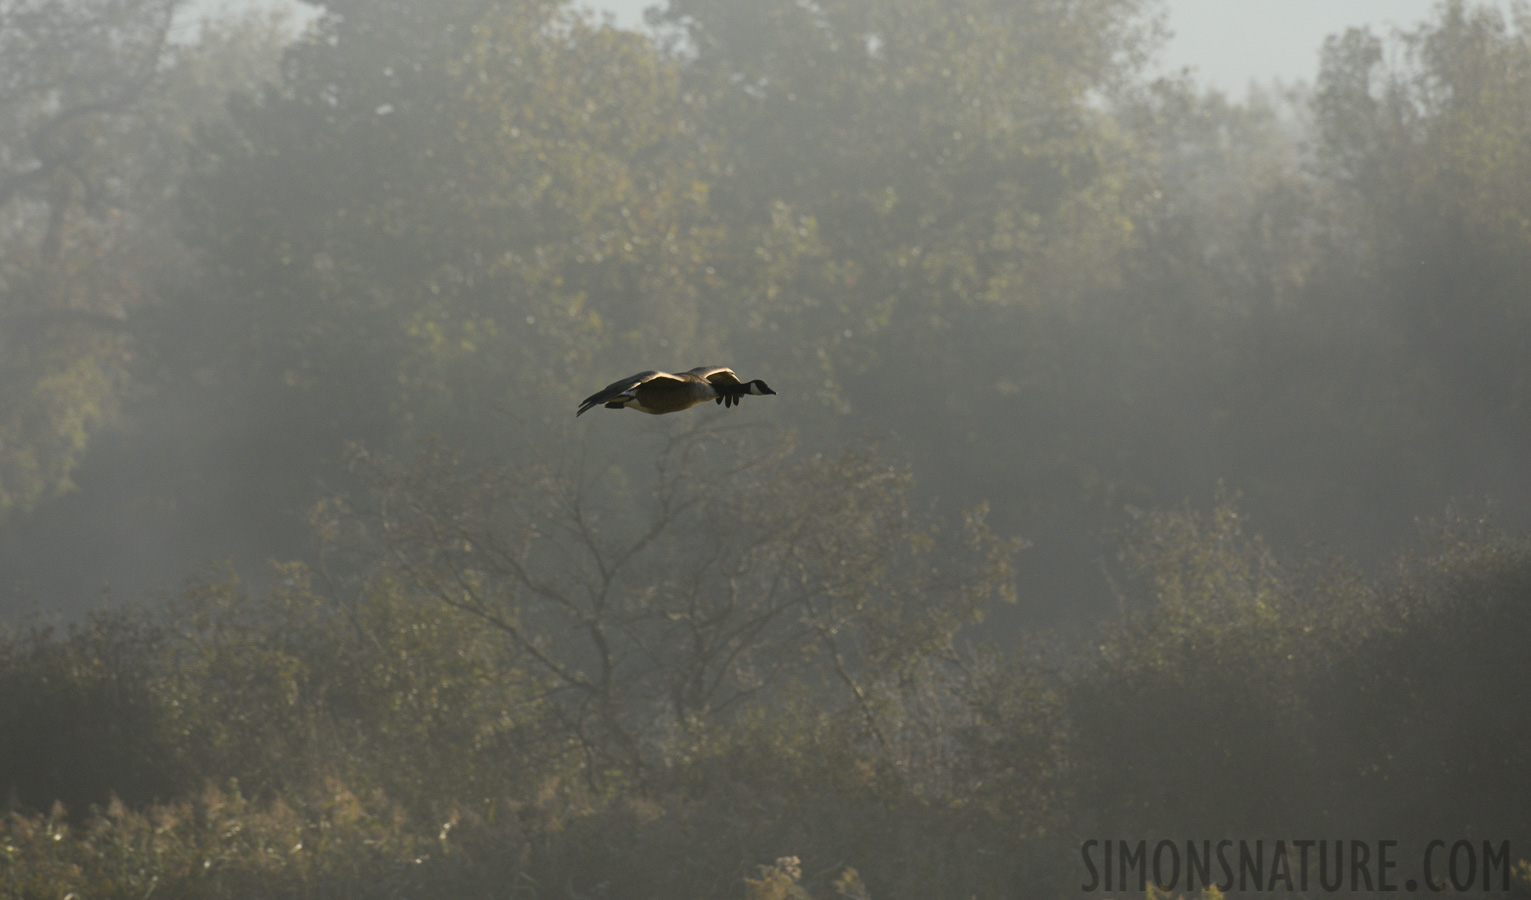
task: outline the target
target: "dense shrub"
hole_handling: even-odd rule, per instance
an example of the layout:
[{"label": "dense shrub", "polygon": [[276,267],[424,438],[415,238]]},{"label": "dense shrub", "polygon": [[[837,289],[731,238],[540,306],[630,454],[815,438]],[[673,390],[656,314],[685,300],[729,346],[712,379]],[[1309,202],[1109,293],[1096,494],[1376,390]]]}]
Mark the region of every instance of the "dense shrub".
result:
[{"label": "dense shrub", "polygon": [[1047,896],[1073,889],[1080,835],[1289,837],[1320,832],[1420,842],[1447,834],[1524,842],[1528,732],[1531,542],[1477,525],[1443,529],[1384,579],[1363,579],[1343,563],[1282,563],[1226,500],[1210,512],[1146,513],[1123,547],[1142,588],[1090,656],[1053,669],[1020,653],[959,649],[959,642],[923,642],[889,680],[858,669],[859,698],[813,672],[772,683],[769,699],[648,732],[644,764],[625,769],[620,753],[591,753],[554,692],[480,615],[411,588],[384,567],[333,596],[300,567],[286,567],[273,590],[250,593],[225,576],[194,585],[163,618],[105,614],[68,633],[35,630],[7,639],[0,682],[0,735],[15,808],[2,832],[4,886],[16,897],[60,889],[91,896],[413,896],[425,891],[496,897],[510,884],[526,896],[877,897]]},{"label": "dense shrub", "polygon": [[0,797],[21,808],[48,809],[57,801],[74,813],[83,813],[90,804],[105,804],[114,792],[132,805],[175,796],[189,784],[177,764],[182,743],[170,727],[168,712],[157,693],[158,658],[166,634],[140,615],[103,613],[91,616],[84,624],[61,631],[45,625],[0,635]]}]

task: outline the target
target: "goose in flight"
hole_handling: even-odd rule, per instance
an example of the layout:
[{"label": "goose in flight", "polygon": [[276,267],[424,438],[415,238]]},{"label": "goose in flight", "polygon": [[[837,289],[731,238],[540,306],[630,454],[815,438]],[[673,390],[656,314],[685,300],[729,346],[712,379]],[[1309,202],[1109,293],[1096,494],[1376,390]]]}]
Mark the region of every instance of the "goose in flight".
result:
[{"label": "goose in flight", "polygon": [[655,415],[681,411],[710,400],[730,407],[738,403],[744,395],[773,395],[777,393],[759,379],[743,383],[730,368],[702,366],[677,374],[650,370],[616,381],[582,401],[576,414],[580,415],[599,404],[614,409],[628,408]]}]

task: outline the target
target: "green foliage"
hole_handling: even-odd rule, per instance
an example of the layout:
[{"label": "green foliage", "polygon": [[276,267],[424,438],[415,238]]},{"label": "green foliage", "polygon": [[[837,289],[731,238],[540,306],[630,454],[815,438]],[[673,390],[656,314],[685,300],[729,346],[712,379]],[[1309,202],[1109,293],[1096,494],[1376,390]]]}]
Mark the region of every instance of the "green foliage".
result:
[{"label": "green foliage", "polygon": [[1324,729],[1361,750],[1352,764],[1350,789],[1365,801],[1357,818],[1369,825],[1419,817],[1469,834],[1516,833],[1531,785],[1526,776],[1526,748],[1531,745],[1531,718],[1520,699],[1531,694],[1531,667],[1522,651],[1531,622],[1531,544],[1524,536],[1507,534],[1481,520],[1455,517],[1438,524],[1415,551],[1399,564],[1403,572],[1375,625],[1338,661],[1326,691],[1314,691],[1314,707]]},{"label": "green foliage", "polygon": [[170,727],[156,690],[155,658],[166,639],[162,631],[142,618],[127,614],[98,614],[63,634],[39,626],[25,632],[0,634],[0,791],[10,803],[41,810],[61,801],[72,812],[83,813],[89,805],[105,803],[114,793],[136,806],[171,797],[188,786],[175,764],[180,740]]},{"label": "green foliage", "polygon": [[28,512],[44,499],[73,489],[72,474],[81,463],[93,436],[113,417],[132,380],[140,327],[162,293],[191,279],[193,266],[174,234],[173,198],[186,171],[186,145],[198,124],[218,118],[226,91],[258,80],[281,38],[279,25],[257,19],[205,23],[200,44],[180,47],[167,41],[180,0],[132,0],[123,3],[39,1],[7,4],[0,16],[0,292],[0,514]]},{"label": "green foliage", "polygon": [[[1310,744],[1303,676],[1326,657],[1327,642],[1341,636],[1304,599],[1261,541],[1245,535],[1235,506],[1226,498],[1206,517],[1185,511],[1147,515],[1127,555],[1152,590],[1153,608],[1116,626],[1101,646],[1096,670],[1072,686],[1068,703],[1076,784],[1086,805],[1111,810],[1109,817],[1143,833],[1263,833],[1287,827],[1314,827],[1314,810],[1305,804],[1287,805],[1281,795],[1323,778]],[[1233,796],[1247,798],[1235,806],[1226,805]],[[1299,810],[1294,821],[1283,817],[1292,809]]]},{"label": "green foliage", "polygon": [[[231,385],[280,402],[261,407],[317,456],[352,438],[390,449],[428,429],[481,441],[505,430],[557,439],[552,411],[579,395],[593,359],[641,367],[669,358],[724,358],[743,370],[768,361],[789,391],[828,412],[870,414],[871,428],[900,427],[889,412],[919,403],[955,422],[991,397],[928,396],[930,383],[965,375],[976,337],[984,355],[1014,357],[1018,341],[1047,355],[1019,372],[1007,361],[994,379],[1012,386],[1057,378],[1040,321],[1082,322],[1073,305],[1087,288],[1115,283],[1111,267],[1085,262],[1117,252],[1133,233],[1120,136],[1092,97],[1123,82],[1143,46],[1134,3],[1094,0],[1057,15],[1053,5],[921,4],[896,14],[860,4],[825,10],[823,23],[792,4],[676,6],[695,54],[595,24],[550,4],[370,4],[329,19],[288,57],[285,88],[239,106],[232,131],[204,142],[206,168],[190,190],[203,247],[215,261],[234,316],[220,344]],[[1066,440],[1041,455],[1060,458],[1075,446]],[[814,416],[831,429],[838,415]]]},{"label": "green foliage", "polygon": [[1525,612],[1531,561],[1526,540],[1477,525],[1446,529],[1387,581],[1368,584],[1343,565],[1282,566],[1259,540],[1244,536],[1235,507],[1225,502],[1206,517],[1187,513],[1149,516],[1130,553],[1156,596],[1153,607],[1112,629],[1092,670],[1072,683],[1067,696],[1069,783],[1084,808],[1137,833],[1284,834],[1317,827],[1355,834],[1387,833],[1422,843],[1438,832],[1519,834],[1515,817],[1531,793],[1518,774],[1529,728],[1520,698],[1531,696],[1531,669],[1519,651],[1531,627]]},{"label": "green foliage", "polygon": [[1364,274],[1358,298],[1384,320],[1405,356],[1397,363],[1411,405],[1428,429],[1449,430],[1493,448],[1523,447],[1531,425],[1526,417],[1528,394],[1521,359],[1531,328],[1523,297],[1531,262],[1531,204],[1526,175],[1531,169],[1531,133],[1521,112],[1531,100],[1531,19],[1521,7],[1508,22],[1495,10],[1452,1],[1441,6],[1438,19],[1402,35],[1389,45],[1367,32],[1353,31],[1327,42],[1315,100],[1321,163],[1340,189],[1348,211],[1340,221],[1354,237],[1349,255]]},{"label": "green foliage", "polygon": [[483,434],[483,406],[503,406],[513,384],[518,408],[546,409],[529,423],[542,430],[575,392],[563,385],[601,349],[673,342],[678,353],[711,355],[722,346],[701,327],[699,298],[713,228],[706,220],[706,166],[689,136],[674,69],[643,37],[594,24],[551,3],[364,4],[328,18],[288,55],[284,88],[238,104],[231,129],[204,142],[204,170],[189,192],[205,249],[215,261],[235,317],[225,321],[225,376],[235,389],[281,398],[270,414],[334,454],[346,439],[367,438],[374,444],[413,437],[423,428]]},{"label": "green foliage", "polygon": [[122,173],[110,156],[122,144],[120,119],[139,107],[159,64],[176,0],[138,0],[123,4],[42,2],[8,5],[0,14],[0,211],[6,225],[0,229],[0,513],[29,510],[40,499],[67,489],[90,435],[100,424],[117,393],[126,349],[120,333],[121,311],[133,301],[134,278],[113,272],[103,258],[120,255],[124,230],[111,221],[111,180]]},{"label": "green foliage", "polygon": [[[772,357],[814,367],[836,381],[875,364],[897,349],[900,360],[945,371],[944,323],[974,304],[1055,308],[1070,301],[1087,273],[1077,265],[1085,257],[1109,253],[1131,227],[1120,206],[1112,129],[1085,99],[1090,92],[1108,89],[1129,70],[1139,39],[1132,2],[903,4],[897,7],[856,1],[807,6],[785,2],[718,3],[702,1],[671,3],[658,20],[682,28],[695,55],[686,68],[687,88],[709,98],[701,113],[705,132],[722,137],[731,178],[714,188],[715,203],[735,221],[765,223],[780,211],[804,223],[818,248],[795,265],[770,243],[740,249],[768,259],[785,274],[763,279],[739,270],[734,290],[773,330],[763,336]],[[878,368],[892,392],[915,388],[893,368]]]},{"label": "green foliage", "polygon": [[283,585],[258,599],[248,596],[230,579],[196,585],[175,609],[176,637],[166,647],[168,674],[157,687],[185,753],[179,763],[194,781],[236,778],[253,795],[294,797],[328,783],[363,784],[401,802],[421,803],[417,813],[459,805],[488,815],[558,772],[562,741],[540,710],[530,680],[500,662],[485,634],[463,617],[417,604],[386,580],[370,585],[344,605],[313,592],[306,570],[293,565],[282,572]]},{"label": "green foliage", "polygon": [[90,435],[107,415],[120,380],[114,370],[121,361],[122,343],[113,336],[95,334],[86,329],[64,327],[42,336],[42,341],[30,348],[11,341],[0,358],[0,384],[6,385],[0,405],[0,512],[14,508],[26,512],[44,497],[72,488],[71,474],[82,458]]}]

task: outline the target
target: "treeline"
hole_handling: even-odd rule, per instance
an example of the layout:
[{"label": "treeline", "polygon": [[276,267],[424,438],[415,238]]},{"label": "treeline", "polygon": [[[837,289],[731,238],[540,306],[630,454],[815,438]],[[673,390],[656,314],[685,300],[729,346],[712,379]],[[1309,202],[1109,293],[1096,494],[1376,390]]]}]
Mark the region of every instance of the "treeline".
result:
[{"label": "treeline", "polygon": [[648,423],[571,420],[573,402],[623,372],[725,362],[782,390],[781,401],[749,408],[826,452],[876,437],[948,514],[989,501],[993,525],[1036,546],[1020,574],[1033,624],[1087,625],[1113,608],[1099,565],[1125,509],[1208,503],[1217,480],[1237,488],[1278,543],[1310,542],[1376,561],[1407,537],[1412,517],[1486,497],[1518,528],[1528,499],[1527,314],[1531,67],[1524,21],[1455,2],[1412,31],[1386,39],[1357,30],[1328,40],[1313,88],[1231,102],[1185,81],[1144,80],[1155,31],[1131,0],[988,3],[677,2],[658,15],[658,38],[612,29],[552,2],[333,2],[294,44],[265,19],[171,28],[176,1],[36,3],[41,15],[6,18],[4,145],[0,485],[9,604],[88,605],[105,581],[128,596],[172,583],[208,559],[232,557],[243,572],[308,552],[301,512],[346,480],[337,463],[349,441],[402,454],[426,433],[481,453],[553,459]]},{"label": "treeline", "polygon": [[[1525,840],[1527,716],[1531,383],[1531,21],[1452,1],[1408,33],[1331,37],[1312,88],[1229,99],[1142,74],[1157,33],[1137,0],[672,0],[640,35],[538,0],[329,0],[301,35],[266,17],[186,24],[178,0],[0,0],[0,602],[78,611],[96,604],[102,579],[163,588],[214,558],[233,562],[168,598],[100,613],[72,629],[13,626],[0,649],[0,782],[13,810],[0,837],[0,884],[17,896],[476,896],[1043,896],[1078,890],[1081,842],[1118,836]],[[620,412],[571,419],[575,401],[621,373],[724,362],[780,391],[768,401],[656,420]],[[1456,499],[1468,509],[1416,546],[1409,535]],[[1481,505],[1496,505],[1507,532],[1482,525]],[[1272,541],[1245,534],[1243,509]]]}]

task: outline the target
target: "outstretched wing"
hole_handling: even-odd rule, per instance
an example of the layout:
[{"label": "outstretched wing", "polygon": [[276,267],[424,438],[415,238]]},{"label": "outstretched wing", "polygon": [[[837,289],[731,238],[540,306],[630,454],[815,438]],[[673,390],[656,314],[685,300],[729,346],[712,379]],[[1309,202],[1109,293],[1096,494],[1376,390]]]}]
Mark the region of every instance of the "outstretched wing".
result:
[{"label": "outstretched wing", "polygon": [[710,366],[703,366],[691,369],[686,374],[695,375],[715,385],[737,385],[742,383],[732,369],[726,367]]},{"label": "outstretched wing", "polygon": [[655,370],[648,370],[614,382],[583,400],[578,408],[576,417],[596,406],[619,400],[629,400],[633,398],[633,391],[642,384],[657,378],[674,379],[674,376]]}]

